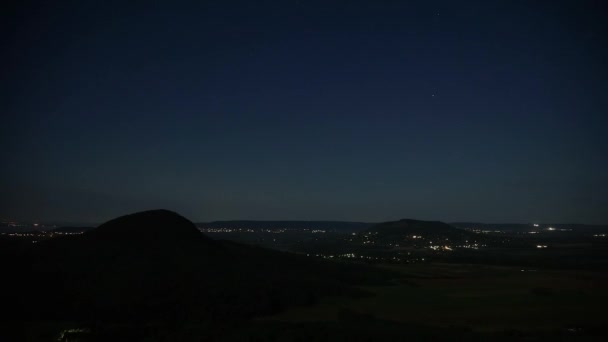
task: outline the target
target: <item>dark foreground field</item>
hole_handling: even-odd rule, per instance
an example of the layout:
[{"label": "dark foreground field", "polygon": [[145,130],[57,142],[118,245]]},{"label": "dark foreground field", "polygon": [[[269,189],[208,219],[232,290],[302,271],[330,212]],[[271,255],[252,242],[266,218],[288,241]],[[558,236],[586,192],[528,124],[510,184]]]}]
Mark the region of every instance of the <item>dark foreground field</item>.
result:
[{"label": "dark foreground field", "polygon": [[437,263],[394,266],[387,267],[403,276],[391,286],[369,286],[364,288],[375,296],[356,299],[340,297],[327,298],[315,306],[292,309],[280,314],[263,318],[267,320],[290,322],[338,321],[348,312],[363,317],[398,322],[408,325],[420,325],[447,328],[457,327],[475,332],[492,333],[515,331],[525,334],[534,333],[564,332],[574,335],[592,331],[596,334],[601,332],[601,327],[608,325],[605,309],[608,304],[608,274],[596,271],[545,270],[526,268],[460,264],[441,264]]},{"label": "dark foreground field", "polygon": [[565,246],[539,249],[509,248],[478,250],[455,256],[451,253],[428,256],[444,260],[409,264],[406,260],[395,263],[310,257],[302,253],[289,253],[233,242],[213,239],[201,233],[192,222],[170,211],[154,210],[120,217],[79,235],[55,237],[37,241],[30,237],[0,239],[0,256],[8,262],[2,272],[7,280],[0,291],[0,341],[270,341],[301,342],[308,341],[454,341],[601,341],[608,340],[608,319],[604,309],[608,304],[608,275],[605,271],[605,245]]}]

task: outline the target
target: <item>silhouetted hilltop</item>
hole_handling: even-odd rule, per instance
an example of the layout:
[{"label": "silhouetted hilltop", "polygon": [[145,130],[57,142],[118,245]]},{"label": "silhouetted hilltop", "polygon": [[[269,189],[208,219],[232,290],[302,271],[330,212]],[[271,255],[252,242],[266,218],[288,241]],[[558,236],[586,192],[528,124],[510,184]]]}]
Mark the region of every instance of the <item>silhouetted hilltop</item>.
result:
[{"label": "silhouetted hilltop", "polygon": [[123,216],[113,219],[86,233],[86,237],[102,240],[119,241],[134,241],[145,242],[156,241],[167,243],[170,241],[188,241],[205,240],[210,241],[210,239],[204,236],[192,222],[174,212],[167,210],[162,209],[140,212]]},{"label": "silhouetted hilltop", "polygon": [[165,210],[154,210],[119,217],[83,234],[57,237],[26,246],[24,250],[5,256],[15,260],[4,271],[4,276],[11,280],[6,291],[0,293],[0,302],[4,304],[2,311],[17,320],[65,327],[62,322],[71,322],[89,328],[101,325],[115,332],[115,327],[129,325],[129,330],[138,334],[133,340],[139,340],[146,336],[181,328],[185,324],[193,324],[209,334],[212,329],[263,314],[275,313],[291,306],[311,304],[324,296],[361,294],[354,284],[385,283],[394,276],[385,271],[373,270],[363,265],[334,263],[232,242],[212,240],[200,232],[190,221],[175,213]]}]

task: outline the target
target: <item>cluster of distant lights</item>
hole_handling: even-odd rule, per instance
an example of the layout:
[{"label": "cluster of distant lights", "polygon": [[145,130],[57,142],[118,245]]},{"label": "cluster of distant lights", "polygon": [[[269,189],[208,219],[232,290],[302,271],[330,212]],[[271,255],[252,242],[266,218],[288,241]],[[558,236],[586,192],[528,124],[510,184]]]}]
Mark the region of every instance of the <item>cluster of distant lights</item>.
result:
[{"label": "cluster of distant lights", "polygon": [[36,237],[41,235],[37,233],[36,233],[2,233],[2,235],[14,237]]},{"label": "cluster of distant lights", "polygon": [[[37,237],[39,238],[41,237],[52,238],[56,236],[77,235],[83,234],[85,232],[48,232],[42,231],[40,232],[15,233],[0,233],[0,235],[19,238],[33,237]],[[38,243],[40,241],[38,240],[33,240],[30,242],[34,243]]]},{"label": "cluster of distant lights", "polygon": [[34,223],[20,222],[8,220],[2,220],[0,223],[8,227],[15,228],[25,228],[34,227],[38,229],[45,229],[43,228],[52,229],[57,228],[57,226],[53,224],[46,224]]},{"label": "cluster of distant lights", "polygon": [[[572,229],[563,228],[557,229],[559,228],[549,227],[544,230],[549,231],[561,231],[563,232],[568,231],[572,231]],[[538,234],[541,232],[539,231],[529,231],[528,234]]]},{"label": "cluster of distant lights", "polygon": [[472,249],[479,249],[481,247],[486,247],[486,245],[485,244],[479,245],[481,244],[473,243],[475,244],[470,244],[454,246],[457,248]]},{"label": "cluster of distant lights", "polygon": [[83,232],[48,232],[40,231],[42,232],[38,232],[16,233],[0,233],[2,235],[14,237],[32,237],[47,236],[52,237],[56,235],[79,235],[85,233]]},{"label": "cluster of distant lights", "polygon": [[[432,241],[428,241],[428,247],[420,247],[430,249],[434,251],[452,251],[457,248],[468,249],[478,249],[481,247],[488,247],[485,244],[471,243],[466,239],[465,244],[461,245],[455,245],[435,244],[434,245]],[[372,238],[379,233],[377,232],[367,232],[360,234],[366,239],[362,241],[362,245],[368,245],[377,244]],[[404,241],[425,239],[422,235],[412,235],[404,237]],[[400,247],[400,243],[388,243],[388,246],[393,247]],[[353,237],[357,235],[357,233],[352,233]],[[444,241],[449,241],[448,237]],[[349,241],[353,241],[351,238]]]},{"label": "cluster of distant lights", "polygon": [[231,228],[200,228],[199,230],[204,233],[242,233],[246,232],[247,233],[251,233],[256,232],[252,229]]},{"label": "cluster of distant lights", "polygon": [[[572,229],[564,228],[559,228],[551,227],[552,226],[548,227],[544,230],[551,231],[572,231]],[[539,224],[535,224],[532,226],[536,227],[539,227]]]},{"label": "cluster of distant lights", "polygon": [[[356,255],[355,253],[333,254],[322,254],[316,253],[318,254],[306,254],[307,257],[314,257],[326,259],[343,259],[360,260],[383,261],[401,262],[402,261],[412,262],[421,261],[425,261],[425,259],[423,258],[406,259],[394,256],[390,257],[380,257],[365,255]],[[410,253],[407,254],[410,255]]]},{"label": "cluster of distant lights", "polygon": [[62,341],[66,340],[67,337],[72,334],[83,334],[90,333],[90,329],[84,328],[74,328],[70,329],[65,329],[61,331],[58,338],[57,337],[57,341]]},{"label": "cluster of distant lights", "polygon": [[449,246],[430,245],[429,248],[435,251],[452,251],[453,249]]},{"label": "cluster of distant lights", "polygon": [[[13,222],[3,222],[3,224],[5,224],[10,227],[27,227],[30,225],[26,224],[22,224]],[[34,226],[36,226],[35,224]]]},{"label": "cluster of distant lights", "polygon": [[481,233],[485,234],[494,233],[504,233],[503,231],[497,230],[484,230],[473,228],[468,228],[467,230],[471,231],[475,233]]},{"label": "cluster of distant lights", "polygon": [[[265,233],[272,233],[277,234],[284,233],[290,231],[300,231],[297,229],[277,228],[275,229],[262,229],[240,228],[199,228],[200,231],[204,233]],[[309,231],[314,234],[320,234],[327,233],[327,230],[323,229],[310,228],[306,228],[301,230],[301,231],[305,231]]]},{"label": "cluster of distant lights", "polygon": [[[505,231],[499,230],[484,230],[476,228],[464,228],[467,230],[477,233],[482,233],[486,234],[493,233],[505,233]],[[551,227],[551,226],[541,230],[550,231],[572,231],[572,229],[564,228],[559,228]],[[536,230],[526,232],[529,234],[537,234],[541,232],[537,230]],[[533,224],[533,227],[538,228],[540,228],[540,224]]]}]

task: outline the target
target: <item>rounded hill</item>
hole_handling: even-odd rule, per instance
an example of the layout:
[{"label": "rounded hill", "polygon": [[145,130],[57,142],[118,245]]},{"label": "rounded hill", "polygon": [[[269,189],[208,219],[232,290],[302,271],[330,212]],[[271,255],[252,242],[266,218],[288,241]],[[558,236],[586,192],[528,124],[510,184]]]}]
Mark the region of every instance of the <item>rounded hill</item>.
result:
[{"label": "rounded hill", "polygon": [[160,209],[140,212],[119,217],[111,220],[86,233],[89,238],[93,238],[101,240],[124,241],[167,241],[206,240],[210,241],[212,240],[204,236],[192,222],[178,214],[168,210]]}]

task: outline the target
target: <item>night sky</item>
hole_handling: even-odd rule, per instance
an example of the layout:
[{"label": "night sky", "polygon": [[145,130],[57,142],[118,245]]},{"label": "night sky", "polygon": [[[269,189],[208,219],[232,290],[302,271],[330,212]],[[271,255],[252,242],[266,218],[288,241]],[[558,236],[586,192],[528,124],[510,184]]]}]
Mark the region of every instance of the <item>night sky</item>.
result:
[{"label": "night sky", "polygon": [[201,1],[195,6],[167,0],[163,5],[131,1],[18,2],[2,15],[3,32],[0,139],[0,218],[97,222],[134,211],[155,208],[170,208],[196,221],[227,219],[276,219],[382,221],[407,217],[447,221],[608,223],[608,8],[604,1],[284,1]]}]

